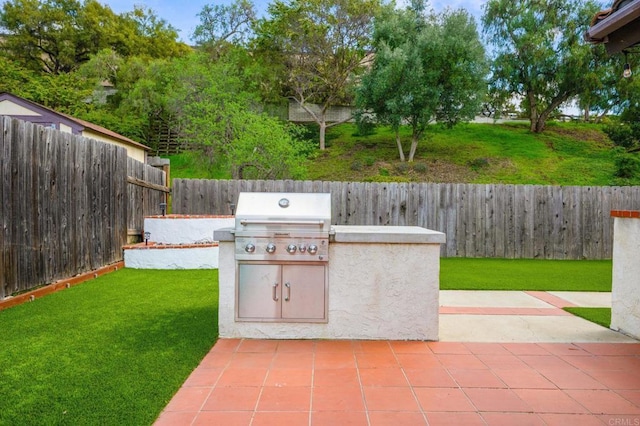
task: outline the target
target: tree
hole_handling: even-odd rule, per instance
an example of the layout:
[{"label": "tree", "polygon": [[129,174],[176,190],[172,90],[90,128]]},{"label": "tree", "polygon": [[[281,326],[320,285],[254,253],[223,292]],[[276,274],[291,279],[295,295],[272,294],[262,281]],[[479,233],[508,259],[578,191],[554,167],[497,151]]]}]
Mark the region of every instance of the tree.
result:
[{"label": "tree", "polygon": [[588,86],[578,97],[578,104],[584,112],[585,120],[589,121],[591,112],[596,113],[598,122],[608,114],[620,115],[633,104],[633,100],[640,87],[640,81],[636,78],[623,78],[623,71],[625,64],[630,64],[631,69],[637,71],[640,62],[635,55],[624,56],[620,55],[607,56],[603,44],[593,46],[593,64],[591,72],[588,76]]},{"label": "tree", "polygon": [[256,18],[256,14],[254,6],[252,2],[248,0],[236,0],[231,5],[205,5],[199,14],[200,24],[196,26],[193,36],[191,38],[197,45],[204,48],[216,56],[221,54],[221,50],[225,44],[245,45],[253,33],[253,28]]},{"label": "tree", "polygon": [[563,103],[583,92],[588,86],[588,78],[593,61],[591,49],[582,39],[589,23],[588,17],[593,16],[599,8],[592,0],[488,0],[484,7],[483,24],[493,46],[494,55],[491,83],[492,89],[504,94],[503,98],[518,97],[529,115],[531,131],[537,133],[543,132],[548,119]]},{"label": "tree", "polygon": [[358,92],[358,104],[361,109],[373,113],[378,121],[392,126],[396,133],[396,140],[401,161],[406,160],[399,134],[399,127],[406,122],[412,129],[412,134],[409,161],[413,161],[419,141],[423,136],[429,124],[435,120],[448,126],[452,126],[463,120],[472,119],[479,111],[485,89],[486,62],[484,52],[473,18],[464,10],[446,11],[440,15],[426,14],[426,4],[422,1],[414,1],[410,7],[401,11],[388,7],[375,23],[373,42],[375,55],[370,72],[363,76]]},{"label": "tree", "polygon": [[252,107],[256,99],[255,95],[242,90],[243,83],[238,77],[233,75],[234,69],[221,61],[213,62],[201,55],[193,55],[189,58],[178,62],[177,84],[172,92],[175,96],[169,103],[175,114],[180,114],[185,123],[185,129],[189,139],[196,145],[208,153],[212,161],[218,164],[227,166],[233,179],[272,179],[303,178],[305,173],[303,152],[305,148],[292,137],[286,126],[275,119],[254,111]]},{"label": "tree", "polygon": [[166,20],[159,18],[152,9],[134,5],[133,11],[125,13],[119,16],[121,21],[119,31],[115,35],[122,49],[115,49],[124,56],[138,56],[152,58],[171,58],[181,56],[191,51],[190,47],[183,43],[178,41],[178,30],[169,24]]},{"label": "tree", "polygon": [[[268,7],[270,18],[261,20],[256,31],[257,37],[257,50],[262,52],[284,64],[283,92],[286,97],[294,99],[313,119],[320,126],[320,149],[325,149],[325,134],[328,127],[347,121],[350,117],[338,122],[329,123],[327,112],[331,106],[351,104],[353,97],[353,89],[357,81],[357,76],[364,68],[364,62],[370,41],[370,32],[372,19],[379,9],[379,0],[292,0],[287,3],[277,0]],[[313,109],[312,104],[319,104],[319,110]]]},{"label": "tree", "polygon": [[104,49],[112,49],[123,56],[140,55],[154,57],[163,57],[182,54],[188,50],[187,46],[177,42],[177,32],[164,21],[157,18],[152,11],[138,8],[128,14],[116,15],[109,7],[101,5],[97,0],[50,0],[46,1],[28,0],[14,0],[3,3],[0,15],[0,27],[6,33],[1,47],[7,57],[34,71],[55,74],[67,73],[76,70],[78,66],[89,60],[91,56]]},{"label": "tree", "polygon": [[92,89],[95,82],[80,75],[70,74],[63,74],[59,75],[38,73],[21,67],[15,62],[0,56],[0,92],[8,92],[64,113],[74,115],[84,113],[93,107],[85,101],[91,96]]}]

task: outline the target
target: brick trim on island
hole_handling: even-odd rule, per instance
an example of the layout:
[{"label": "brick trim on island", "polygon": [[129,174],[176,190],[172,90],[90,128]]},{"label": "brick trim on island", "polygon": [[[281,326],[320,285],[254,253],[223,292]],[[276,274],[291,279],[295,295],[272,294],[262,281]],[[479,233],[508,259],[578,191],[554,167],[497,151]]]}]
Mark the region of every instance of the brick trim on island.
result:
[{"label": "brick trim on island", "polygon": [[232,218],[235,216],[227,215],[200,215],[178,214],[169,214],[165,215],[155,215],[147,216],[144,218],[157,219],[208,219],[212,218],[216,219],[221,218],[225,219],[226,218]]},{"label": "brick trim on island", "polygon": [[638,210],[612,210],[611,213],[611,217],[624,218],[639,218],[640,220],[640,211]]},{"label": "brick trim on island", "polygon": [[148,244],[143,243],[145,242],[133,244],[123,246],[123,250],[147,250],[168,249],[174,249],[178,248],[180,249],[199,248],[218,247],[218,242],[196,243],[186,244],[166,244],[153,242],[149,241]]}]

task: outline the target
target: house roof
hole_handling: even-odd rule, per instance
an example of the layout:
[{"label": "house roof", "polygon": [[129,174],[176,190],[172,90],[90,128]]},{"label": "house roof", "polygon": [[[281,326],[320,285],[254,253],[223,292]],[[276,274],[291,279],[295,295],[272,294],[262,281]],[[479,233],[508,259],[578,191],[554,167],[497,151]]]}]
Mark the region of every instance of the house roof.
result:
[{"label": "house roof", "polygon": [[[74,133],[80,133],[85,130],[89,130],[99,134],[103,135],[121,143],[139,148],[150,152],[150,148],[145,145],[128,138],[115,132],[100,126],[68,115],[54,110],[37,103],[12,94],[7,92],[0,92],[0,101],[9,100],[21,106],[50,117],[53,115],[62,123],[72,128]],[[27,121],[32,116],[24,116]],[[22,119],[23,116],[15,116]]]},{"label": "house roof", "polygon": [[611,7],[597,13],[593,18],[590,27],[584,36],[586,40],[593,43],[604,43],[608,54],[618,53],[624,50],[637,45],[640,43],[640,0],[615,0]]}]

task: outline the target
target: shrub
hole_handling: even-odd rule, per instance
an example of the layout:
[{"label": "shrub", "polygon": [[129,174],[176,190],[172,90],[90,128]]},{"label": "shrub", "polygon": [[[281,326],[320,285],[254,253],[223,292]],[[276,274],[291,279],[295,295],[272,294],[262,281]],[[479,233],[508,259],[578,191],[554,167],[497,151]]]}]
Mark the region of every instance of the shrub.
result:
[{"label": "shrub", "polygon": [[427,165],[423,163],[417,163],[413,165],[413,170],[418,173],[426,173],[428,169]]},{"label": "shrub", "polygon": [[626,149],[632,148],[636,143],[636,137],[634,137],[634,130],[631,126],[623,124],[613,124],[604,127],[604,131],[616,146],[622,147]]},{"label": "shrub", "polygon": [[363,165],[362,161],[358,160],[354,160],[351,164],[350,169],[353,171],[360,171],[363,169]]},{"label": "shrub", "polygon": [[408,164],[406,162],[403,162],[396,164],[394,168],[397,173],[399,173],[403,174],[407,172],[409,168]]},{"label": "shrub", "polygon": [[356,125],[356,133],[352,136],[369,136],[375,134],[376,127],[376,123],[371,115],[366,113],[358,112],[355,117]]},{"label": "shrub", "polygon": [[615,161],[616,170],[615,175],[616,177],[625,178],[633,178],[640,174],[640,160],[637,156],[630,154],[625,153],[621,153],[616,156]]},{"label": "shrub", "polygon": [[468,164],[471,169],[475,171],[477,171],[480,169],[488,167],[490,163],[488,158],[477,158],[476,159],[469,161]]}]

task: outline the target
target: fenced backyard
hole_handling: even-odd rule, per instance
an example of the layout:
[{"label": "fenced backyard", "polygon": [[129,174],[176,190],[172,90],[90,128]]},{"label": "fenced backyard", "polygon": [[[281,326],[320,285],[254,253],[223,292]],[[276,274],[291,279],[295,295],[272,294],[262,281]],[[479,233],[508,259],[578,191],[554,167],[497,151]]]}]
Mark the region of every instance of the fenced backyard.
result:
[{"label": "fenced backyard", "polygon": [[128,230],[141,231],[144,215],[160,214],[160,202],[165,199],[164,192],[149,188],[146,181],[159,186],[166,185],[162,171],[128,158],[124,148],[0,116],[0,153],[2,161],[0,167],[0,299],[9,295],[122,260],[122,247],[127,241]]},{"label": "fenced backyard", "polygon": [[379,225],[420,226],[446,233],[447,243],[441,248],[444,257],[473,257],[551,259],[608,259],[612,257],[613,223],[610,210],[640,210],[640,187],[570,187],[525,185],[398,183],[323,182],[317,181],[247,181],[175,179],[173,183],[173,212],[181,214],[206,214],[229,215],[241,191],[269,192],[328,192],[332,194],[332,223],[342,225]]},{"label": "fenced backyard", "polygon": [[[558,187],[554,186],[294,181],[245,181],[174,179],[172,213],[230,215],[241,191],[328,192],[332,194],[332,223],[351,225],[416,225],[444,232],[448,238],[441,254],[446,257],[561,259],[610,259],[612,255],[613,221],[610,217],[610,210],[640,210],[640,187]],[[2,162],[0,168],[0,298],[122,260],[122,248],[128,236],[142,233],[144,216],[161,214],[160,204],[166,201],[167,190],[164,172],[130,159],[122,148],[0,116],[0,150]]]}]

